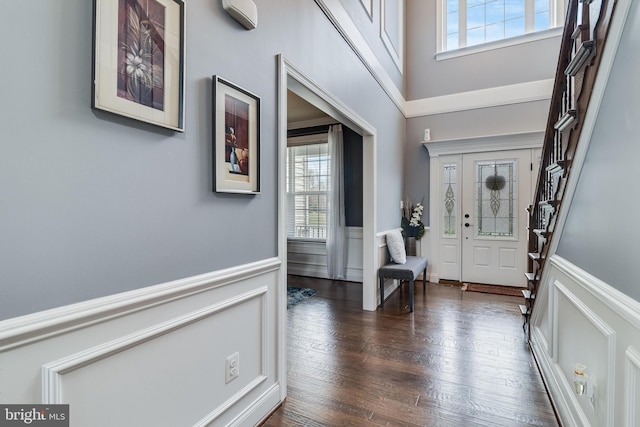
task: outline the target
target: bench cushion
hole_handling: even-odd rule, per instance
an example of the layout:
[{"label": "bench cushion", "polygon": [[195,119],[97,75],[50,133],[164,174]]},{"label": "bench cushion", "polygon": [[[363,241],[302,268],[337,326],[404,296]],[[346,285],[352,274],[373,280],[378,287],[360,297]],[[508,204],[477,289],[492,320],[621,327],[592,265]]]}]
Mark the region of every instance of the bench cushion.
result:
[{"label": "bench cushion", "polygon": [[402,280],[413,280],[427,267],[427,258],[415,256],[406,256],[406,264],[401,264],[389,263],[379,268],[379,277],[384,278],[392,278]]}]

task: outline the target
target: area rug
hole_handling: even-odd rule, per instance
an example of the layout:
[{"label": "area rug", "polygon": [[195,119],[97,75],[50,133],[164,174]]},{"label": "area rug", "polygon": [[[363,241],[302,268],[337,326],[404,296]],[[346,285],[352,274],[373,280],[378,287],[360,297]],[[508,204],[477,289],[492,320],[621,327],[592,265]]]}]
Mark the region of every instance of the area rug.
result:
[{"label": "area rug", "polygon": [[469,283],[464,283],[462,287],[463,291],[479,292],[492,294],[512,296],[523,296],[522,292],[523,288],[507,286],[493,285],[489,285]]},{"label": "area rug", "polygon": [[287,290],[287,309],[288,309],[305,300],[311,297],[317,293],[317,290],[308,288],[288,287]]}]

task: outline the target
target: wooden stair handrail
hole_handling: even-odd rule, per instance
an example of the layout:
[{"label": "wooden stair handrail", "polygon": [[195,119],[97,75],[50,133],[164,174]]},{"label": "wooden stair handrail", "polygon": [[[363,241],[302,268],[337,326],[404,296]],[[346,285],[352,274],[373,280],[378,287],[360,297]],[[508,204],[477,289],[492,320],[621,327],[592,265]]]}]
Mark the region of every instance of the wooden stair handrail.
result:
[{"label": "wooden stair handrail", "polygon": [[[528,287],[525,310],[520,306],[525,319],[523,327],[528,326],[528,333],[530,337],[530,320],[537,291],[548,256],[548,252],[551,242],[560,233],[554,233],[558,213],[561,207],[566,183],[570,175],[573,159],[584,123],[584,118],[588,107],[605,46],[611,20],[617,0],[603,0],[591,7],[592,0],[569,0],[561,42],[553,89],[544,138],[541,161],[532,204],[527,209],[529,213],[528,236],[527,275]],[[591,12],[596,20],[592,21]]]}]

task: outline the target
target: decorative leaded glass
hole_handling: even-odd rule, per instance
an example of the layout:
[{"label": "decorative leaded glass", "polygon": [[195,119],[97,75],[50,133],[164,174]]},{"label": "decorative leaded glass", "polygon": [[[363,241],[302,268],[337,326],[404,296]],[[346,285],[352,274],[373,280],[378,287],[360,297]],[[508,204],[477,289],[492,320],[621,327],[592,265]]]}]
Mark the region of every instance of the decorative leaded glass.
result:
[{"label": "decorative leaded glass", "polygon": [[516,163],[514,159],[494,162],[476,162],[476,192],[475,190],[477,235],[485,236],[515,237],[517,205],[517,184]]},{"label": "decorative leaded glass", "polygon": [[456,169],[457,165],[454,163],[443,165],[443,190],[442,192],[444,199],[443,207],[444,205],[444,218],[443,235],[446,237],[455,237],[456,235],[456,188]]}]

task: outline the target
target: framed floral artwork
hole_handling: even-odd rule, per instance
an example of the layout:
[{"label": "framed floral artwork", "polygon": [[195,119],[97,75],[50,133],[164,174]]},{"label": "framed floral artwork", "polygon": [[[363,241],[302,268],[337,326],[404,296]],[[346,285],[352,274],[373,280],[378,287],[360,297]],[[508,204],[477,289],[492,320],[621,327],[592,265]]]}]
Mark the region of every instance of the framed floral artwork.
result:
[{"label": "framed floral artwork", "polygon": [[185,8],[183,0],[94,0],[94,30],[92,107],[180,132],[184,132],[184,94]]},{"label": "framed floral artwork", "polygon": [[215,192],[256,194],[260,192],[260,100],[257,96],[218,76],[213,76],[213,186]]}]

